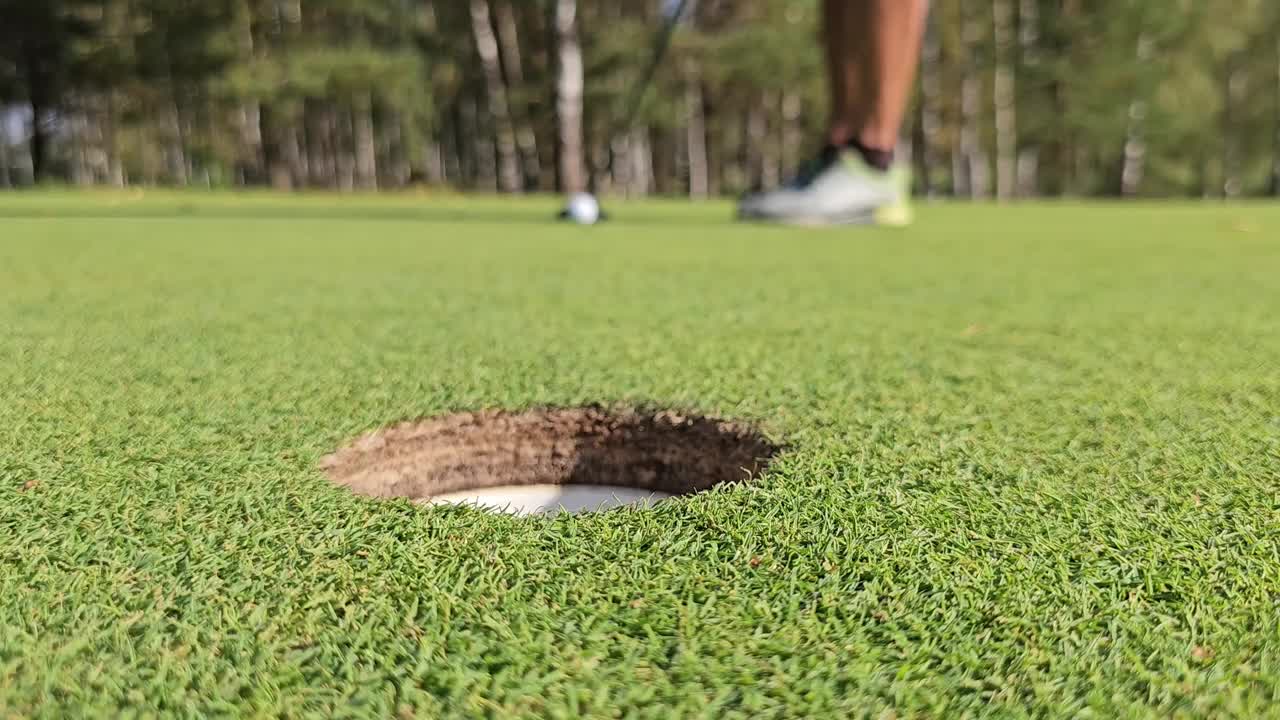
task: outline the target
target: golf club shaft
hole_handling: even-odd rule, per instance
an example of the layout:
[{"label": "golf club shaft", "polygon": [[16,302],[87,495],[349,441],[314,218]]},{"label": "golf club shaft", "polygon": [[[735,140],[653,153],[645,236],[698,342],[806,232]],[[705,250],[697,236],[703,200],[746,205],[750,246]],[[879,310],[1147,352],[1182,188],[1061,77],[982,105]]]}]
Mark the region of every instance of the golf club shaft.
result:
[{"label": "golf club shaft", "polygon": [[630,131],[639,121],[637,116],[650,86],[670,47],[675,31],[692,0],[679,0],[674,10],[665,18],[663,26],[656,39],[650,60],[626,107],[627,112],[623,117]]}]

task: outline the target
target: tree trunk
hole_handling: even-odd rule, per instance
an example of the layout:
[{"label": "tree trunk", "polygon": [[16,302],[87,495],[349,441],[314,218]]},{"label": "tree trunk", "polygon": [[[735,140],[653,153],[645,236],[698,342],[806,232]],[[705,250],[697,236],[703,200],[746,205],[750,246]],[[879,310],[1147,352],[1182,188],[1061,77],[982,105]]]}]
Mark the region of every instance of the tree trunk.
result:
[{"label": "tree trunk", "polygon": [[1203,199],[1211,199],[1216,193],[1214,180],[1215,174],[1213,159],[1208,142],[1198,144],[1199,149],[1197,167],[1197,178],[1198,196]]},{"label": "tree trunk", "polygon": [[175,88],[170,109],[172,128],[171,143],[168,155],[170,181],[182,186],[188,185],[190,177],[189,168],[190,167],[186,148],[186,134],[183,125],[183,114],[179,102],[177,92]]},{"label": "tree trunk", "polygon": [[647,128],[637,128],[629,132],[616,136],[610,148],[611,161],[607,164],[611,169],[611,186],[628,198],[643,197],[651,191],[652,169]]},{"label": "tree trunk", "polygon": [[614,136],[609,146],[608,159],[605,165],[609,176],[608,180],[611,187],[618,189],[624,196],[631,197],[632,171],[630,146],[635,135],[622,133]]},{"label": "tree trunk", "polygon": [[320,101],[307,101],[304,105],[302,120],[305,126],[306,143],[305,151],[308,159],[309,185],[313,187],[328,187],[333,176],[332,165],[332,158],[327,141],[327,103]]},{"label": "tree trunk", "polygon": [[971,197],[972,193],[970,185],[971,179],[967,166],[965,156],[959,144],[953,145],[951,155],[952,193],[953,197]]},{"label": "tree trunk", "polygon": [[414,154],[411,150],[409,134],[402,116],[397,112],[391,112],[386,125],[387,149],[384,166],[389,169],[385,171],[393,186],[397,188],[404,188],[413,180],[415,173],[412,161]]},{"label": "tree trunk", "polygon": [[556,98],[558,129],[558,168],[560,189],[566,192],[584,192],[587,182],[584,155],[583,118],[584,70],[582,52],[578,37],[577,0],[555,0],[555,15],[554,22],[557,52],[557,69]]},{"label": "tree trunk", "polygon": [[1091,190],[1089,181],[1092,177],[1093,157],[1092,147],[1087,143],[1076,143],[1074,147],[1074,164],[1073,175],[1075,179],[1076,194],[1087,195]]},{"label": "tree trunk", "polygon": [[[1139,194],[1144,179],[1147,155],[1146,131],[1147,103],[1145,96],[1145,88],[1141,88],[1129,106],[1123,165],[1121,176],[1121,196],[1132,197]],[[1143,33],[1139,37],[1137,51],[1137,62],[1140,67],[1149,62],[1154,50],[1153,43],[1147,34]],[[1139,86],[1145,84],[1140,79]]]},{"label": "tree trunk", "polygon": [[1038,147],[1028,147],[1021,150],[1018,156],[1017,177],[1018,193],[1020,197],[1032,198],[1040,196],[1039,183],[1039,167],[1040,155]]},{"label": "tree trunk", "polygon": [[[1041,182],[1051,195],[1068,196],[1074,192],[1075,142],[1076,131],[1067,121],[1073,100],[1069,86],[1061,72],[1052,72],[1049,76],[1046,104],[1051,110],[1041,149]],[[1055,21],[1069,31],[1080,29],[1080,18],[1083,13],[1081,0],[1061,0]],[[1081,55],[1085,52],[1076,44],[1059,47],[1055,60],[1069,64],[1082,61]]]},{"label": "tree trunk", "polygon": [[473,188],[486,192],[495,192],[497,188],[497,174],[496,157],[492,134],[487,132],[486,124],[481,117],[480,103],[474,96],[467,94],[460,100],[460,114],[459,139],[460,149],[464,154],[470,182]]},{"label": "tree trunk", "polygon": [[10,159],[8,135],[6,127],[0,126],[0,188],[7,189],[11,188],[13,185],[10,167]]},{"label": "tree trunk", "polygon": [[1020,151],[1018,158],[1018,167],[1017,171],[1018,181],[1018,193],[1020,197],[1032,198],[1040,196],[1039,181],[1039,175],[1040,153],[1038,147],[1027,147]]},{"label": "tree trunk", "polygon": [[982,146],[981,119],[982,95],[982,79],[976,66],[976,51],[982,40],[982,22],[977,10],[978,4],[973,0],[967,0],[963,7],[965,17],[962,31],[965,55],[964,72],[961,84],[961,114],[962,125],[960,130],[959,149],[962,168],[966,177],[964,183],[968,195],[975,199],[983,199],[989,194],[989,168],[987,155]]},{"label": "tree trunk", "polygon": [[1074,131],[1066,122],[1070,101],[1067,85],[1060,78],[1053,82],[1052,102],[1055,114],[1051,161],[1053,166],[1055,185],[1053,190],[1058,196],[1069,195],[1074,191],[1073,169],[1074,165]]},{"label": "tree trunk", "polygon": [[125,186],[127,181],[120,150],[119,121],[117,115],[117,109],[115,91],[109,90],[104,93],[101,125],[103,148],[105,156],[107,182],[113,187],[120,188]]},{"label": "tree trunk", "polygon": [[612,170],[610,166],[611,151],[610,146],[606,139],[593,137],[588,142],[590,171],[589,188],[591,192],[598,194],[608,194],[612,192]]},{"label": "tree trunk", "polygon": [[766,120],[766,133],[761,150],[761,160],[762,164],[760,182],[761,186],[765,188],[775,188],[781,183],[781,132],[774,132],[774,127],[781,124],[776,121],[779,117],[780,103],[779,95],[775,92],[768,90],[762,98],[762,111]]},{"label": "tree trunk", "polygon": [[1018,33],[1022,64],[1027,67],[1037,67],[1040,63],[1040,17],[1039,0],[1019,0],[1018,15]]},{"label": "tree trunk", "polygon": [[473,35],[486,85],[488,108],[493,125],[498,167],[498,187],[502,192],[516,193],[524,189],[516,146],[516,138],[503,77],[498,42],[494,33],[488,0],[470,0],[470,14]]},{"label": "tree trunk", "polygon": [[707,197],[718,196],[721,192],[721,185],[725,178],[731,173],[723,144],[724,136],[733,137],[735,133],[729,132],[722,135],[712,129],[713,125],[713,109],[706,104],[707,96],[704,88],[703,92],[704,104],[704,142],[707,159]]},{"label": "tree trunk", "polygon": [[754,189],[765,188],[765,155],[768,144],[767,94],[752,100],[747,116],[745,146],[745,161],[747,169],[746,185]]},{"label": "tree trunk", "polygon": [[[150,131],[159,134],[163,129],[159,122],[152,124],[143,125],[135,134],[135,138],[139,139],[138,152],[140,161],[141,181],[144,185],[153,186],[158,183],[161,173],[160,167],[163,161],[162,152],[157,146],[159,142],[150,142],[146,133]],[[143,118],[161,118],[161,113],[149,98],[145,98],[140,102]]]},{"label": "tree trunk", "polygon": [[[560,46],[556,26],[556,2],[548,1],[538,4],[521,2],[520,6],[532,9],[520,15],[526,24],[532,41],[528,43],[523,68],[533,76],[531,85],[526,87],[528,116],[535,134],[535,144],[539,169],[536,188],[540,192],[552,193],[561,187],[559,163],[561,158],[560,148],[559,95],[558,90],[560,79],[558,73]],[[550,118],[546,111],[549,104]]]},{"label": "tree trunk", "polygon": [[720,195],[725,182],[733,183],[737,173],[732,159],[733,155],[725,152],[715,141],[715,137],[709,136],[707,144],[708,168],[708,186],[707,197],[715,197]]},{"label": "tree trunk", "polygon": [[276,130],[278,137],[268,147],[267,158],[269,175],[272,188],[281,191],[288,191],[294,188],[294,180],[285,146],[287,141],[283,131]]},{"label": "tree trunk", "polygon": [[256,184],[261,181],[261,171],[263,164],[263,141],[261,127],[261,105],[253,100],[241,104],[239,111],[240,139],[242,147],[243,166],[242,171],[247,183]]},{"label": "tree trunk", "polygon": [[[496,24],[509,88],[522,88],[525,82],[524,65],[519,42],[519,27],[511,0],[498,0],[496,7]],[[531,187],[537,188],[541,174],[541,165],[539,157],[537,138],[531,119],[533,110],[528,102],[520,103],[510,102],[516,133],[516,139],[523,165],[525,182]]]},{"label": "tree trunk", "polygon": [[372,97],[370,92],[361,92],[354,96],[352,110],[353,134],[355,158],[355,186],[362,190],[375,190],[378,186],[376,147],[373,116]]},{"label": "tree trunk", "polygon": [[28,71],[26,76],[28,99],[32,112],[32,129],[29,144],[33,181],[38,184],[48,179],[48,153],[49,139],[47,131],[42,124],[42,118],[52,104],[52,99],[47,97],[50,88],[36,69],[43,60],[28,47],[27,66]]},{"label": "tree trunk", "polygon": [[83,187],[92,185],[96,176],[90,162],[88,115],[87,102],[83,96],[73,95],[68,100],[69,106],[65,119],[70,131],[69,136],[72,152],[71,180],[73,184]]},{"label": "tree trunk", "polygon": [[782,98],[780,131],[781,167],[783,177],[794,177],[799,170],[803,139],[803,129],[801,123],[803,108],[803,101],[800,95],[794,92],[785,92]]},{"label": "tree trunk", "polygon": [[652,140],[651,166],[653,170],[654,189],[656,193],[664,195],[673,195],[681,189],[677,187],[676,177],[680,174],[677,161],[679,150],[679,144],[671,134],[657,131]]},{"label": "tree trunk", "polygon": [[935,19],[930,19],[926,28],[926,33],[922,47],[921,63],[920,132],[920,146],[917,152],[919,159],[919,173],[926,197],[936,197],[938,193],[934,177],[935,169],[940,166],[939,153],[943,145],[942,132],[943,93],[940,32]]},{"label": "tree trunk", "polygon": [[[245,99],[240,105],[238,111],[239,138],[241,146],[241,173],[246,183],[256,184],[261,181],[262,169],[264,165],[264,153],[261,123],[261,104],[255,99]],[[236,38],[241,59],[252,59],[256,50],[252,27],[253,11],[248,0],[240,0],[236,5]]]},{"label": "tree trunk", "polygon": [[705,104],[700,70],[695,61],[689,61],[685,66],[686,108],[686,144],[688,156],[689,192],[690,198],[701,199],[708,197],[710,189],[709,164],[706,129]]},{"label": "tree trunk", "polygon": [[1276,40],[1275,75],[1276,90],[1273,124],[1274,122],[1273,132],[1274,136],[1272,152],[1273,156],[1272,161],[1271,195],[1275,197],[1280,197],[1280,20],[1277,24]]},{"label": "tree trunk", "polygon": [[[1040,19],[1039,0],[1020,0],[1019,9],[1019,42],[1022,66],[1026,68],[1037,68],[1040,64]],[[1017,194],[1021,197],[1036,197],[1039,193],[1038,180],[1040,152],[1038,146],[1028,145],[1020,138],[1023,146],[1018,153],[1017,166]]]},{"label": "tree trunk", "polygon": [[1147,105],[1144,99],[1135,99],[1130,104],[1128,114],[1128,126],[1123,154],[1123,167],[1121,177],[1121,195],[1125,197],[1133,197],[1139,194],[1145,175],[1145,168],[1147,153],[1147,146],[1145,140],[1145,121],[1147,114]]},{"label": "tree trunk", "polygon": [[650,130],[646,127],[640,127],[632,131],[629,143],[630,152],[631,180],[629,187],[629,195],[640,197],[646,196],[653,192],[654,186],[654,174],[652,148],[650,138]]},{"label": "tree trunk", "polygon": [[435,186],[444,185],[447,181],[445,165],[443,143],[436,137],[429,137],[422,148],[423,156],[422,160],[423,178],[428,185]]},{"label": "tree trunk", "polygon": [[333,127],[335,180],[336,186],[340,191],[349,192],[355,189],[356,183],[356,164],[354,150],[353,118],[349,107],[335,105],[334,112]]},{"label": "tree trunk", "polygon": [[311,183],[317,187],[335,189],[338,184],[338,148],[336,111],[333,103],[326,101],[309,102],[308,113],[310,119],[306,129]]},{"label": "tree trunk", "polygon": [[291,118],[282,131],[281,148],[289,179],[289,188],[293,189],[305,185],[309,172],[305,154],[302,149],[296,121]]},{"label": "tree trunk", "polygon": [[458,111],[456,106],[446,115],[439,132],[439,141],[441,149],[442,177],[453,186],[465,187],[465,179],[458,139],[457,127]]},{"label": "tree trunk", "polygon": [[1017,181],[1016,77],[1013,64],[1014,32],[1014,11],[1013,0],[993,0],[993,33],[996,60],[993,89],[997,156],[997,197],[1002,201],[1009,201],[1016,195]]},{"label": "tree trunk", "polygon": [[[448,151],[446,157],[446,173],[455,178],[456,184],[463,188],[473,188],[475,183],[475,165],[473,155],[470,151],[467,134],[464,128],[468,126],[468,118],[465,111],[466,98],[462,98],[456,103],[451,115],[450,132],[448,136]],[[475,121],[473,116],[470,120]]]},{"label": "tree trunk", "polygon": [[1247,76],[1243,66],[1243,58],[1237,55],[1228,60],[1224,82],[1224,107],[1222,119],[1223,153],[1223,196],[1229,199],[1238,197],[1243,193],[1242,161],[1237,122],[1237,111],[1243,105],[1247,90]]}]

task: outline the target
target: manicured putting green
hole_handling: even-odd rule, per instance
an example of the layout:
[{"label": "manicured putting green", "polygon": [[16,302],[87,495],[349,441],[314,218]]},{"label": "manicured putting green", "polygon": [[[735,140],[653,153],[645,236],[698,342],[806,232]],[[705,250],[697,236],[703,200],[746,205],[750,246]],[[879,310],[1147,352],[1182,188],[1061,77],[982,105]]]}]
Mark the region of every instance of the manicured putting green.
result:
[{"label": "manicured putting green", "polygon": [[[728,204],[608,204],[614,222],[591,228],[556,224],[554,199],[51,193],[0,197],[0,716],[211,715],[365,717],[1260,717],[1280,715],[1280,242],[1280,209],[1266,204],[927,206],[912,230],[815,232],[732,225]],[[526,517],[359,495],[332,483],[321,461],[357,437],[400,423],[483,409],[584,408],[593,406],[665,408],[746,422],[783,448],[759,477],[638,509]]]}]

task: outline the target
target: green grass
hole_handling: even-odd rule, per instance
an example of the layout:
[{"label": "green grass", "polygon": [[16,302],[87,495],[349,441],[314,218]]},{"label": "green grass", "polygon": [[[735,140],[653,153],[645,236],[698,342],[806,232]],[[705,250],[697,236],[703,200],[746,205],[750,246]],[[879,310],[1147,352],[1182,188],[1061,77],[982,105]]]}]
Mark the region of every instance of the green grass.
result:
[{"label": "green grass", "polygon": [[[728,224],[728,205],[660,204],[616,207],[620,222],[590,230],[545,223],[552,200],[41,194],[0,198],[0,716],[113,716],[120,707],[167,715],[510,717],[1280,716],[1280,207],[1067,205],[927,208],[909,232],[784,230]],[[663,404],[752,420],[791,448],[761,481],[641,511],[535,521],[356,498],[328,484],[316,461],[351,436],[392,422],[459,409],[595,403]]]}]

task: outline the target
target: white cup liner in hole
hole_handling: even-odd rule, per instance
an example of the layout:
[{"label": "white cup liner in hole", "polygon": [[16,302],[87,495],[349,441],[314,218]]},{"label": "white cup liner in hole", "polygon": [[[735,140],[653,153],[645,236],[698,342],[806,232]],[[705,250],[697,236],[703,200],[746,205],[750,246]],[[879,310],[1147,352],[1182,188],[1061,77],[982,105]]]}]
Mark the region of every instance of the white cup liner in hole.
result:
[{"label": "white cup liner in hole", "polygon": [[433,505],[459,505],[522,516],[568,513],[598,512],[621,507],[651,507],[674,496],[659,491],[592,485],[554,485],[545,484],[528,486],[505,486],[443,494],[431,498],[428,502]]}]

